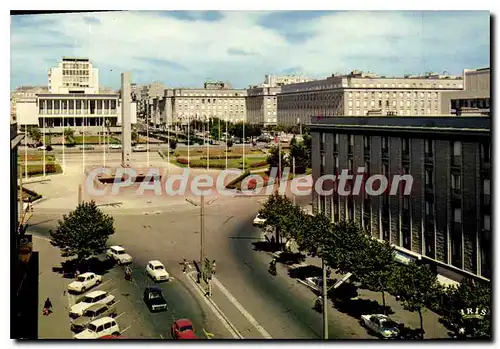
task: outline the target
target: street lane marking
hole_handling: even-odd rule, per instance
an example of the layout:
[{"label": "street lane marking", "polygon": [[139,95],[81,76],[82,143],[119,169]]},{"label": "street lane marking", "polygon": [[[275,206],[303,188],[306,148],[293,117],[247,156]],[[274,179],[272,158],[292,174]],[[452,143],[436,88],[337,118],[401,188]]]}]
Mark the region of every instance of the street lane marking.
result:
[{"label": "street lane marking", "polygon": [[228,299],[240,312],[259,332],[264,338],[269,339],[273,339],[270,335],[253,317],[232,295],[218,280],[215,276],[212,276],[212,280],[216,285]]},{"label": "street lane marking", "polygon": [[126,313],[124,312],[121,313],[114,318],[116,320],[120,317]]},{"label": "street lane marking", "polygon": [[217,317],[224,326],[235,339],[245,339],[242,335],[230,321],[227,317],[216,304],[212,300],[207,298],[204,292],[201,287],[192,276],[197,273],[195,270],[187,274],[188,278],[193,282],[195,290],[199,293],[200,296],[211,310]]},{"label": "street lane marking", "polygon": [[130,325],[127,327],[123,330],[122,330],[120,334],[122,334],[129,330],[131,327],[131,325]]}]

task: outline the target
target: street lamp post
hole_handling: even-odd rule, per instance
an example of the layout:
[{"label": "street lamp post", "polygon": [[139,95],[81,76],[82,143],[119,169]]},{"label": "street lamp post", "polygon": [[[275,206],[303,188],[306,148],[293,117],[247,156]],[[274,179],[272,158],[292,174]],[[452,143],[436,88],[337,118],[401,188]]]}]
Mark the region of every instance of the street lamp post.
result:
[{"label": "street lamp post", "polygon": [[[200,271],[202,271],[204,258],[205,257],[204,250],[204,222],[205,208],[204,195],[205,194],[201,193],[200,198],[200,203],[196,203],[196,202],[190,199],[184,199],[189,203],[193,205],[193,206],[200,207],[200,266],[199,264]],[[211,204],[216,201],[219,197],[216,197],[206,203],[207,206]]]}]

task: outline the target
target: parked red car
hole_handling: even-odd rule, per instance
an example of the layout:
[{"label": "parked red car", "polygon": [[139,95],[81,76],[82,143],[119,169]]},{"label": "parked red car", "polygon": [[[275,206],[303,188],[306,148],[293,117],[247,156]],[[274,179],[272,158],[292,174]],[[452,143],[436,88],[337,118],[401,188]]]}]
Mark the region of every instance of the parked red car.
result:
[{"label": "parked red car", "polygon": [[191,320],[187,319],[179,319],[174,322],[171,327],[171,331],[173,339],[198,339],[198,337],[196,336],[194,328],[192,323]]}]

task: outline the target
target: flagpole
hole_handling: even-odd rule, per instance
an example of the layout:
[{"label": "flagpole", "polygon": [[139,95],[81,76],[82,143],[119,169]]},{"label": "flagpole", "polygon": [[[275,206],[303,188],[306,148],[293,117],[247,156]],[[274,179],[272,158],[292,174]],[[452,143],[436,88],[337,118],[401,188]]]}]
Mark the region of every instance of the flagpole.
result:
[{"label": "flagpole", "polygon": [[245,133],[245,122],[243,122],[243,161],[242,168],[244,172],[245,170],[245,140],[246,142]]},{"label": "flagpole", "polygon": [[43,147],[44,145],[43,154],[43,176],[45,179],[46,175],[46,135],[45,137],[46,129],[46,117],[44,114],[43,123]]},{"label": "flagpole", "polygon": [[27,172],[28,167],[27,163],[28,159],[27,154],[27,150],[28,146],[27,145],[28,141],[27,126],[26,124],[24,129],[25,137],[24,136],[25,143],[25,165],[24,163],[25,178],[27,181],[28,177],[28,170]]},{"label": "flagpole", "polygon": [[210,153],[209,144],[209,139],[207,135],[209,128],[209,120],[208,118],[207,125],[205,133],[205,137],[207,148],[207,170],[209,170]]},{"label": "flagpole", "polygon": [[190,113],[188,113],[188,137],[187,141],[188,145],[188,168],[190,168]]},{"label": "flagpole", "polygon": [[170,152],[171,148],[170,143],[170,129],[168,123],[168,115],[167,118],[167,138],[168,142],[167,157],[167,163],[168,161],[167,168],[167,175],[169,171],[170,157]]},{"label": "flagpole", "polygon": [[62,120],[63,125],[62,130],[62,147],[63,165],[63,174],[65,174],[65,120],[64,115],[63,113]]},{"label": "flagpole", "polygon": [[225,155],[226,153],[225,166],[227,171],[228,163],[228,125],[227,112],[225,112],[226,130],[225,141],[226,147]]},{"label": "flagpole", "polygon": [[85,172],[85,130],[86,132],[85,123],[85,115],[84,113],[82,121],[83,123],[82,127],[83,133],[83,150],[82,163],[83,167],[82,170],[84,174]]},{"label": "flagpole", "polygon": [[[147,117],[147,127],[146,131],[147,135],[146,134],[147,140],[147,147],[146,145],[147,151],[147,167],[149,167],[149,160],[150,162],[149,153],[149,121],[150,123],[148,116]],[[139,137],[138,137],[140,141],[140,137],[138,134]]]}]

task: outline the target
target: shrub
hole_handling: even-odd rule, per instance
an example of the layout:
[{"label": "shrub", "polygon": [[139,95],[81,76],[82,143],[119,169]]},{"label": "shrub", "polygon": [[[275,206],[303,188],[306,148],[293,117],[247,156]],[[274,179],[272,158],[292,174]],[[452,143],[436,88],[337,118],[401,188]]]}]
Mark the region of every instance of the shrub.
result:
[{"label": "shrub", "polygon": [[263,167],[268,165],[268,163],[265,159],[264,161],[254,162],[256,163],[251,164],[251,167],[254,168]]},{"label": "shrub", "polygon": [[[253,190],[256,189],[257,185],[257,180],[253,178],[248,181],[248,188],[249,190]],[[268,176],[264,176],[266,175],[262,176],[261,176],[263,180],[263,185],[261,186],[267,186],[269,181],[269,180]],[[241,183],[240,186],[241,188]]]},{"label": "shrub", "polygon": [[226,185],[226,189],[236,189],[239,182],[240,184],[242,180],[250,174],[251,173],[247,170],[245,170],[245,172],[236,178]]},{"label": "shrub", "polygon": [[[210,160],[221,160],[226,159],[226,155],[210,155]],[[227,155],[227,159],[238,159],[242,157],[238,155]],[[208,156],[204,155],[206,156],[201,157],[201,159],[206,160],[207,160]]]},{"label": "shrub", "polygon": [[177,158],[177,162],[181,164],[186,164],[186,166],[189,162],[188,159],[184,158]]}]

